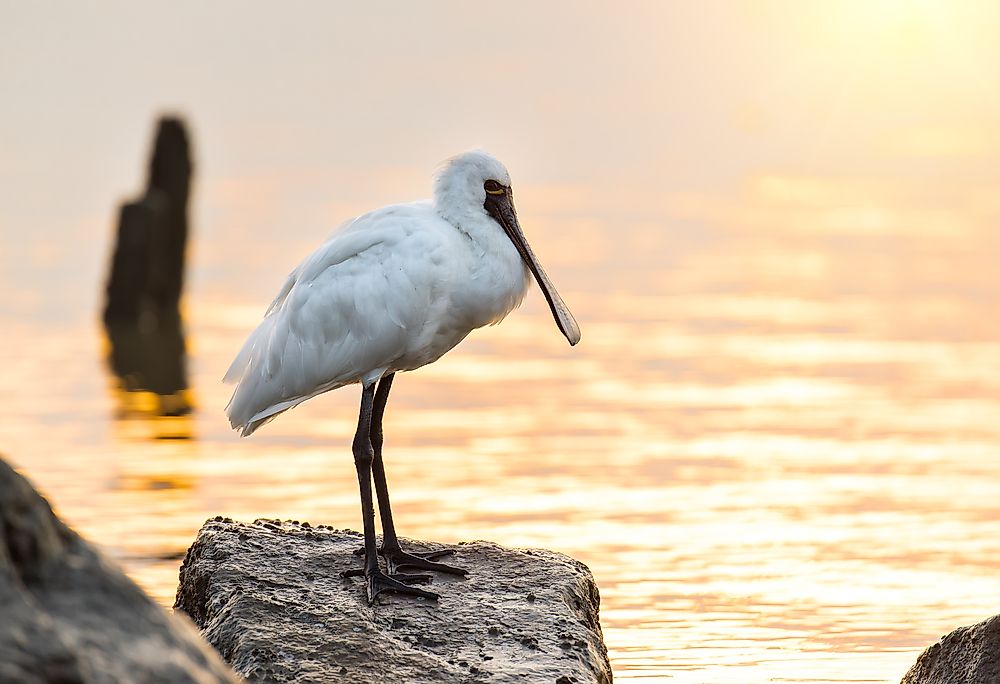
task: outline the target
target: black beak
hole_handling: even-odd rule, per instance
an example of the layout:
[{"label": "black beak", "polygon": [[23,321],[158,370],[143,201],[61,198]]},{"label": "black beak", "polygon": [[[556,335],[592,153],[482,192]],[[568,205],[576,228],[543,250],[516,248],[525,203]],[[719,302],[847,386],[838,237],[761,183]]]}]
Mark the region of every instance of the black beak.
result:
[{"label": "black beak", "polygon": [[581,331],[575,319],[535,256],[520,227],[514,207],[511,190],[506,188],[502,194],[487,193],[484,207],[489,215],[500,224],[516,248],[525,264],[531,271],[549,306],[556,324],[572,346],[581,340]]}]

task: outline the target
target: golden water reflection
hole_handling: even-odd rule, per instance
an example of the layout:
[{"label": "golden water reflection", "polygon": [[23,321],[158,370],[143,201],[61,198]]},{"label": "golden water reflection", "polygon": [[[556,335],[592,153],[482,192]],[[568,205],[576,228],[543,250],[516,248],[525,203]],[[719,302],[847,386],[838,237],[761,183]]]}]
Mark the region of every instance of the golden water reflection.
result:
[{"label": "golden water reflection", "polygon": [[[778,231],[755,236],[738,230],[674,246],[673,267],[640,258],[611,279],[617,285],[596,292],[589,274],[569,266],[560,283],[584,324],[584,344],[568,349],[533,293],[525,309],[497,328],[481,331],[440,362],[397,380],[386,420],[386,457],[398,525],[402,534],[448,541],[487,538],[511,545],[550,547],[580,558],[594,570],[603,596],[602,618],[617,680],[692,682],[895,682],[924,647],[950,628],[991,615],[1000,553],[991,534],[1000,510],[1000,325],[993,307],[999,287],[980,251],[927,234],[896,235],[890,244],[845,239],[819,245]],[[221,411],[229,395],[218,379],[263,308],[210,289],[191,294],[191,375],[204,410],[183,420],[198,441],[150,440],[148,426],[114,419],[116,397],[104,393],[99,334],[90,321],[51,325],[10,322],[0,347],[7,368],[0,391],[17,399],[0,430],[0,444],[81,531],[101,543],[164,605],[171,604],[180,558],[204,519],[219,514],[245,520],[275,516],[356,528],[359,508],[349,446],[358,393],[350,387],[301,406],[246,441],[229,432]],[[555,251],[556,234],[541,233],[538,252]],[[648,235],[631,235],[630,241],[653,244]]]},{"label": "golden water reflection", "polygon": [[111,373],[110,388],[117,405],[116,416],[123,436],[136,431],[158,439],[192,439],[190,415],[194,406],[194,394],[187,382],[185,341],[179,319],[170,324],[149,330],[130,322],[111,322],[106,325],[106,358]]}]

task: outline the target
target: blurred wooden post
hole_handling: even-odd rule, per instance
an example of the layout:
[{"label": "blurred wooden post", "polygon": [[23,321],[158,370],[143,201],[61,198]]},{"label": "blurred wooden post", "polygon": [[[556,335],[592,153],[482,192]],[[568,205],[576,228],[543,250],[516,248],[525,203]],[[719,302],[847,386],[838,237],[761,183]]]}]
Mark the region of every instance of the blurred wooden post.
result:
[{"label": "blurred wooden post", "polygon": [[120,210],[116,241],[107,284],[103,318],[111,343],[110,364],[125,391],[148,391],[159,395],[160,413],[176,414],[188,412],[185,342],[181,323],[180,302],[183,290],[186,247],[188,235],[188,211],[192,166],[185,126],[180,119],[166,117],[159,121],[144,195],[139,199],[125,203]]},{"label": "blurred wooden post", "polygon": [[153,277],[151,272],[157,270],[158,256],[154,246],[169,229],[166,202],[158,192],[141,199],[123,204],[120,211],[116,241],[107,288],[107,296],[104,314],[105,323],[138,324],[145,308],[151,305],[149,298]]},{"label": "blurred wooden post", "polygon": [[161,315],[179,314],[179,303],[183,289],[185,256],[188,231],[188,203],[192,165],[190,160],[188,140],[183,123],[176,118],[165,118],[160,121],[150,168],[147,197],[159,194],[165,201],[166,220],[163,231],[153,233],[154,237],[152,242],[154,257],[151,270],[150,295]]},{"label": "blurred wooden post", "polygon": [[120,213],[116,245],[107,287],[107,296],[104,314],[105,322],[138,322],[141,316],[149,312],[164,321],[179,317],[179,303],[183,289],[185,256],[188,231],[187,206],[192,168],[187,137],[183,123],[177,118],[164,118],[160,120],[150,165],[146,193],[141,199],[124,204]]}]

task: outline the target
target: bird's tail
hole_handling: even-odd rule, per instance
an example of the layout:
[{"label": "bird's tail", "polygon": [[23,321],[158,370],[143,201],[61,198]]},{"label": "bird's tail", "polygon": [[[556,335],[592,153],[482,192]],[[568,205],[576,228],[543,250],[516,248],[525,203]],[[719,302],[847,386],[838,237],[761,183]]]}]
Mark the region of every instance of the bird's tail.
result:
[{"label": "bird's tail", "polygon": [[266,412],[274,401],[272,388],[268,387],[262,366],[266,343],[271,333],[274,323],[274,317],[267,317],[261,323],[249,336],[227,371],[223,379],[225,383],[237,383],[225,410],[232,428],[241,430],[241,436],[248,436],[264,423],[268,417],[273,418],[278,412],[271,412],[266,416],[258,416],[257,414]]}]

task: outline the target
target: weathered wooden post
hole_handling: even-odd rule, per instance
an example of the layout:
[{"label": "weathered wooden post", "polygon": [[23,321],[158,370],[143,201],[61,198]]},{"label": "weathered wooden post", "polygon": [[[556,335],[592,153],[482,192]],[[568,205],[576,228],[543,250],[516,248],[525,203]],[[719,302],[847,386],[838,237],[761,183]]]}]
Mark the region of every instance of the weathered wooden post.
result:
[{"label": "weathered wooden post", "polygon": [[165,229],[154,233],[153,252],[156,256],[151,264],[150,296],[161,315],[179,314],[179,302],[183,289],[185,256],[188,231],[188,203],[192,168],[187,137],[183,123],[177,118],[165,118],[160,121],[150,168],[147,196],[157,194],[165,200]]},{"label": "weathered wooden post", "polygon": [[120,212],[115,249],[112,257],[103,318],[111,343],[110,364],[125,391],[143,391],[155,393],[159,399],[155,412],[164,415],[181,415],[192,409],[187,395],[186,352],[180,310],[188,229],[188,211],[192,166],[188,140],[183,122],[179,118],[165,117],[159,121],[145,192],[141,198],[124,204]]}]

